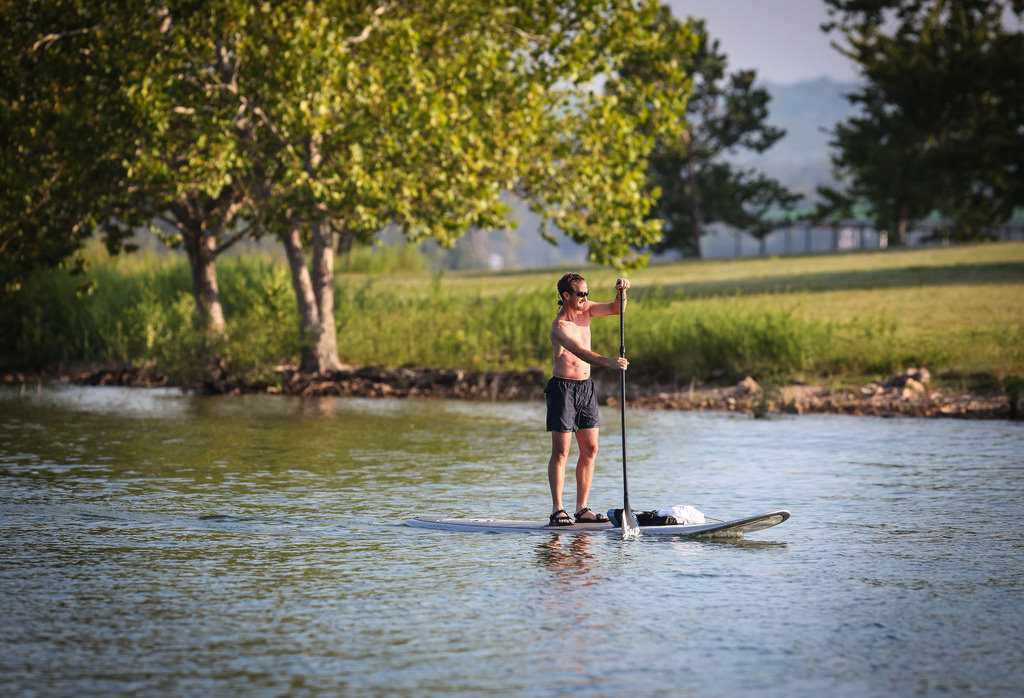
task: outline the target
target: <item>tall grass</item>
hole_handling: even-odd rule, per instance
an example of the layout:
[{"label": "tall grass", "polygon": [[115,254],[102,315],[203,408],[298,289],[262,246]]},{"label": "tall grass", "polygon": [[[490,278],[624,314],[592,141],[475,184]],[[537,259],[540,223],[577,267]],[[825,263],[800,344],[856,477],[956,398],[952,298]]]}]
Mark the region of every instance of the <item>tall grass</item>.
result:
[{"label": "tall grass", "polygon": [[[984,324],[944,309],[941,325],[928,325],[917,295],[915,322],[905,323],[906,309],[887,308],[884,301],[898,291],[845,289],[842,304],[827,307],[825,292],[810,296],[780,293],[691,297],[668,277],[663,284],[648,284],[627,307],[627,345],[633,377],[649,381],[682,383],[714,377],[730,380],[749,374],[763,380],[857,380],[924,363],[937,372],[990,375],[995,382],[1024,374],[1024,331],[1013,307],[990,303],[980,305],[1006,321]],[[34,367],[87,361],[150,363],[179,381],[199,378],[206,369],[203,357],[216,353],[236,378],[252,382],[275,381],[274,365],[298,361],[299,347],[295,303],[286,266],[270,257],[246,256],[219,261],[217,271],[229,330],[226,338],[211,340],[193,326],[194,309],[188,268],[183,259],[152,255],[93,261],[86,277],[53,270],[35,275],[0,314],[0,359],[5,366]],[[335,279],[338,344],[342,360],[359,365],[518,370],[549,366],[551,351],[548,334],[556,308],[550,279],[524,281],[517,285],[501,277],[501,292],[495,294],[495,277],[446,278],[403,262],[400,251],[384,265],[391,274],[339,273]],[[617,352],[619,322],[613,317],[593,320],[593,349],[608,356]],[[997,285],[948,291],[954,297],[1015,292],[1012,282],[1005,292]],[[600,279],[597,295],[607,295],[608,280]],[[936,284],[926,296],[940,296],[946,291]],[[875,293],[879,302],[864,302]]]},{"label": "tall grass", "polygon": [[182,382],[204,375],[206,357],[213,354],[223,357],[229,370],[244,380],[255,381],[273,380],[273,365],[298,353],[298,337],[289,329],[297,327],[294,301],[286,268],[261,258],[231,258],[218,263],[218,279],[230,330],[225,338],[212,340],[196,328],[189,270],[185,262],[156,258],[148,264],[113,262],[93,264],[86,276],[76,276],[60,270],[36,274],[4,310],[2,352],[4,365],[31,368],[86,362],[150,363]]},{"label": "tall grass", "polygon": [[337,271],[344,273],[368,273],[375,274],[393,272],[424,272],[430,270],[431,262],[418,245],[407,243],[392,245],[384,245],[376,242],[372,244],[356,244],[347,252],[338,256],[337,263]]}]

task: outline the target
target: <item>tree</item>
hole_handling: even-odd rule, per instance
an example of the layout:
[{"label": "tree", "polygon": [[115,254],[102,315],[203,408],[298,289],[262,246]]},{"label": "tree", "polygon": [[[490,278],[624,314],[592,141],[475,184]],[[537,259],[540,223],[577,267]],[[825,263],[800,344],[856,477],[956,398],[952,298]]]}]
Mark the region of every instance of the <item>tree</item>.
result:
[{"label": "tree", "polygon": [[[504,227],[509,223],[501,193],[512,190],[573,238],[589,244],[594,261],[623,265],[638,261],[630,247],[654,241],[660,225],[644,218],[652,199],[641,187],[650,140],[638,127],[669,110],[674,118],[660,118],[666,130],[678,123],[688,88],[681,73],[668,71],[657,109],[627,110],[625,101],[601,94],[593,85],[600,76],[614,72],[625,57],[660,40],[645,27],[656,6],[611,0],[587,4],[562,1],[529,5],[453,0],[435,5],[358,7],[340,3],[264,6],[247,20],[251,43],[262,48],[249,54],[245,68],[260,79],[248,81],[247,103],[258,129],[247,157],[273,173],[266,185],[253,187],[263,224],[283,241],[290,264],[304,340],[303,369],[321,372],[338,367],[332,282],[334,241],[368,236],[387,225],[396,225],[412,242],[429,238],[447,246],[469,229]],[[651,87],[639,85],[625,97],[650,101]],[[312,247],[312,276],[306,262],[305,248]]]},{"label": "tree", "polygon": [[108,67],[105,53],[92,49],[92,36],[99,18],[87,12],[75,12],[71,3],[55,2],[3,3],[0,20],[5,28],[0,34],[0,296],[15,292],[35,269],[58,266],[73,257],[97,226],[105,224],[105,242],[112,253],[121,249],[133,221],[137,221],[131,196],[123,195],[125,176],[123,145],[132,122],[132,108],[116,91],[116,76]]},{"label": "tree", "polygon": [[[1024,35],[1019,29],[1024,2],[981,0],[884,0],[876,3],[859,0],[827,0],[831,20],[822,28],[841,37],[837,48],[859,64],[867,83],[848,97],[862,112],[835,128],[833,162],[838,178],[847,185],[844,192],[829,192],[834,197],[868,202],[880,227],[891,232],[894,244],[903,244],[910,223],[935,210],[952,222],[954,238],[969,239],[985,236],[985,230],[1010,218],[1015,207],[1024,205],[1024,88]],[[1010,13],[1017,16],[1018,30],[1007,27]]]},{"label": "tree", "polygon": [[[244,235],[274,234],[285,244],[297,299],[305,370],[328,371],[338,367],[333,292],[333,251],[336,241],[368,236],[392,223],[413,240],[430,238],[447,245],[471,227],[502,227],[508,222],[501,192],[514,191],[569,235],[589,245],[593,260],[621,266],[643,261],[633,250],[656,241],[661,224],[645,217],[654,199],[642,184],[653,137],[678,131],[689,85],[679,68],[666,63],[659,88],[634,83],[617,96],[603,94],[595,85],[619,69],[626,57],[655,48],[661,38],[650,27],[657,4],[624,0],[477,3],[472,0],[451,0],[428,4],[289,1],[257,4],[234,0],[203,3],[149,2],[129,6],[76,3],[66,9],[89,40],[87,51],[103,53],[112,92],[128,107],[129,125],[113,143],[95,145],[124,171],[115,183],[119,204],[133,201],[136,218],[156,221],[168,243],[182,246],[190,257],[197,310],[210,331],[223,331],[214,263],[216,256]],[[49,29],[43,20],[32,26],[38,35]],[[312,274],[305,257],[312,250]]]},{"label": "tree", "polygon": [[[692,19],[685,25],[673,18],[668,8],[662,7],[656,19],[659,33],[666,37],[665,48],[676,53],[684,71],[692,79],[693,89],[685,114],[690,128],[679,138],[659,138],[651,156],[648,177],[649,185],[660,190],[660,196],[650,215],[665,222],[665,236],[654,248],[659,251],[678,249],[687,255],[700,256],[700,239],[707,223],[721,222],[750,232],[762,240],[775,227],[768,213],[789,208],[801,197],[790,192],[778,182],[754,170],[740,168],[724,160],[725,155],[741,149],[763,152],[784,136],[784,131],[766,123],[770,98],[766,90],[755,86],[756,73],[750,69],[727,73],[727,57],[721,52],[718,41],[708,35],[703,21]],[[633,62],[625,73],[627,82],[658,80],[658,73],[642,63]],[[695,51],[689,44],[696,38]]]},{"label": "tree", "polygon": [[791,224],[795,217],[794,207],[802,199],[801,195],[790,191],[778,181],[752,170],[736,170],[731,177],[722,177],[722,183],[719,190],[726,193],[727,200],[722,202],[721,206],[728,206],[730,201],[739,204],[740,211],[734,213],[732,225],[751,234],[759,243],[759,255],[766,255],[767,236],[780,228]]},{"label": "tree", "polygon": [[150,3],[145,12],[135,6],[107,15],[111,28],[117,28],[110,40],[122,76],[120,89],[138,114],[128,167],[129,187],[139,192],[139,209],[155,234],[173,248],[183,248],[189,261],[196,311],[200,323],[210,334],[223,334],[226,328],[215,268],[216,258],[247,235],[256,236],[258,218],[252,206],[253,164],[243,156],[245,141],[253,137],[252,125],[244,109],[244,97],[240,87],[242,54],[249,3],[236,0],[205,3]]},{"label": "tree", "polygon": [[17,30],[5,33],[5,68],[12,73],[5,96],[3,119],[15,131],[5,140],[11,150],[4,173],[5,248],[16,248],[11,265],[25,270],[33,261],[18,255],[18,249],[50,263],[71,255],[89,235],[102,230],[112,252],[136,229],[149,223],[169,245],[184,248],[190,261],[197,315],[206,329],[219,334],[225,329],[213,260],[245,234],[247,164],[238,157],[238,106],[230,89],[232,53],[219,37],[238,38],[229,28],[245,2],[224,2],[210,7],[184,4],[173,12],[163,3],[31,2],[4,5],[5,18]]},{"label": "tree", "polygon": [[835,126],[831,143],[833,148],[832,163],[837,179],[847,184],[844,188],[818,187],[818,218],[842,218],[860,201],[870,202],[871,214],[878,229],[890,232],[889,243],[898,247],[905,244],[911,222],[926,215],[931,209],[934,199],[928,170],[917,143],[915,126],[900,114],[887,110],[878,90],[867,88],[855,95],[850,100],[861,105],[862,114]]}]

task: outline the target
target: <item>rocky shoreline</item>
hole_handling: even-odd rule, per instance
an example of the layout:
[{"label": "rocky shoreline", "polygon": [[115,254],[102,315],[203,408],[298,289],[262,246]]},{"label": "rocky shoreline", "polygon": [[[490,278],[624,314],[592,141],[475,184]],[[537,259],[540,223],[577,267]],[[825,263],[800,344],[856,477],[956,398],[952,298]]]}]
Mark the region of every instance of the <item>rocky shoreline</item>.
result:
[{"label": "rocky shoreline", "polygon": [[[1024,400],[1021,395],[983,394],[935,389],[926,368],[909,368],[883,382],[874,382],[855,388],[833,388],[805,385],[762,386],[749,376],[735,385],[672,387],[630,384],[627,396],[630,406],[654,409],[727,411],[759,417],[782,413],[795,414],[815,413],[880,416],[941,417],[984,419],[1024,419]],[[489,401],[542,400],[547,377],[543,371],[488,371],[363,367],[322,374],[303,373],[291,366],[275,367],[279,380],[274,383],[240,383],[229,376],[222,366],[213,366],[206,380],[180,388],[186,391],[203,394],[283,394],[309,398],[331,396],[385,398],[444,398]],[[145,387],[173,387],[169,379],[147,366],[106,366],[24,373],[11,371],[0,374],[0,383],[28,387],[51,383]],[[605,405],[617,405],[618,382],[602,372],[594,376]]]}]

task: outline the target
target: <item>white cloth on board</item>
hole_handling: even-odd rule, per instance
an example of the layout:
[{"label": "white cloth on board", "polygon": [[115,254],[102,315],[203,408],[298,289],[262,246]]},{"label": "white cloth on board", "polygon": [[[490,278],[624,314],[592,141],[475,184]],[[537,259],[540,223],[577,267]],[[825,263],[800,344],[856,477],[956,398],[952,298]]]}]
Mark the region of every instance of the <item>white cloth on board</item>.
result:
[{"label": "white cloth on board", "polygon": [[679,525],[693,525],[706,523],[705,515],[692,505],[675,505],[668,508],[661,509],[657,512],[659,516],[670,516],[675,518]]}]

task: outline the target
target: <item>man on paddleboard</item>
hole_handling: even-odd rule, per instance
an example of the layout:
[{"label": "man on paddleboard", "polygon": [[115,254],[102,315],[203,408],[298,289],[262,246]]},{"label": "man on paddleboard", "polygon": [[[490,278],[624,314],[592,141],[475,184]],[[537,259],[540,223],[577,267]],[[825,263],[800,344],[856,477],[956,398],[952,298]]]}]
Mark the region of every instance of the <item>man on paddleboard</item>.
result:
[{"label": "man on paddleboard", "polygon": [[616,299],[610,303],[594,303],[590,301],[587,282],[581,274],[567,273],[559,279],[557,286],[560,309],[552,325],[550,337],[553,347],[553,375],[545,390],[547,409],[546,427],[552,438],[552,448],[548,466],[548,476],[552,499],[551,526],[570,526],[574,523],[562,506],[562,493],[565,476],[565,468],[574,432],[579,450],[576,472],[577,493],[575,523],[607,522],[607,517],[592,511],[587,504],[598,451],[599,418],[597,396],[590,374],[592,365],[626,371],[629,362],[624,358],[603,356],[591,350],[590,318],[617,314],[621,311],[620,292],[630,288],[629,281],[621,277],[616,282]]}]

